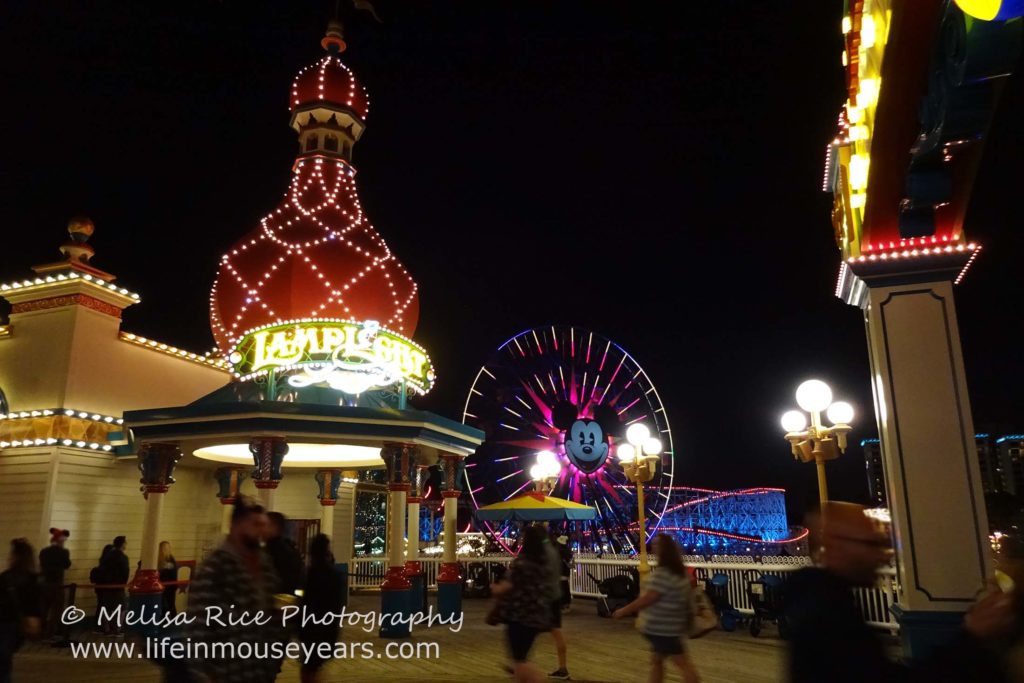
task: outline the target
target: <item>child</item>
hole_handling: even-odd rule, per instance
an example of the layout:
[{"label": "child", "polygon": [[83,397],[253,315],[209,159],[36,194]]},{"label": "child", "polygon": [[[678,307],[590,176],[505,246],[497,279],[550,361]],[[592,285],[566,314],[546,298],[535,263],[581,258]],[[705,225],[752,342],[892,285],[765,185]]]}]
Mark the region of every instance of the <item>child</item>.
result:
[{"label": "child", "polygon": [[690,683],[699,683],[700,677],[686,651],[683,640],[692,619],[692,590],[679,548],[671,537],[665,534],[659,534],[653,539],[658,565],[645,585],[643,594],[631,603],[615,611],[612,616],[617,619],[640,612],[637,628],[651,644],[652,651],[650,683],[661,683],[664,679],[664,660],[669,657],[679,668],[685,682]]}]

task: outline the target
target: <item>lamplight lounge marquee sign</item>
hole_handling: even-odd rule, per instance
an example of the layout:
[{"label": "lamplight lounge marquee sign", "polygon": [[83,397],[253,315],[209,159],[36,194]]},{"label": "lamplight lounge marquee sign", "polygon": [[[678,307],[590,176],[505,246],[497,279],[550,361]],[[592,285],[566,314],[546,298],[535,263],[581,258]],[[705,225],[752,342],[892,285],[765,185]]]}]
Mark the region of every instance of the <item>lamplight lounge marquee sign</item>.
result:
[{"label": "lamplight lounge marquee sign", "polygon": [[289,385],[299,388],[314,385],[325,385],[348,394],[356,394],[403,384],[421,394],[430,390],[434,379],[433,369],[425,350],[410,340],[381,327],[377,321],[303,320],[269,326],[249,331],[237,344],[229,357],[236,376],[244,380],[271,373],[287,373]]}]

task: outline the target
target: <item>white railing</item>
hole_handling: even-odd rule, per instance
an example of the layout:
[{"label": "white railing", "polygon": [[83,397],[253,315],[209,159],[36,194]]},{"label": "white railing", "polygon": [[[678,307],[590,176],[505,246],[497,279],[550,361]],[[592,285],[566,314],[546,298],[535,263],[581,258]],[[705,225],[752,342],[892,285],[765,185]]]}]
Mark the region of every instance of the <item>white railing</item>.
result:
[{"label": "white railing", "polygon": [[[687,566],[697,569],[700,577],[709,581],[716,573],[728,576],[727,595],[729,604],[743,614],[754,614],[748,591],[748,582],[759,574],[783,576],[811,564],[810,557],[770,557],[757,563],[753,557],[733,556],[716,556],[709,558],[690,556],[685,559]],[[638,560],[632,557],[606,554],[602,556],[580,554],[575,557],[575,565],[570,577],[570,588],[574,597],[601,598],[598,582],[621,574],[629,568],[638,566]],[[886,568],[879,571],[875,587],[855,589],[855,599],[866,622],[874,627],[895,632],[899,628],[889,608],[898,600],[899,592],[894,568]],[[377,590],[384,577],[387,561],[384,557],[359,557],[353,559],[349,571],[349,586],[351,590]],[[512,561],[513,557],[504,553],[477,557],[462,557],[458,560],[463,566],[463,576],[471,576],[482,571],[481,578],[489,583]],[[436,577],[441,561],[438,556],[420,559],[429,588],[436,588]],[[473,565],[479,565],[482,569],[473,570]]]},{"label": "white railing", "polygon": [[[759,574],[783,576],[811,564],[810,557],[771,557],[757,563],[752,557],[736,556],[716,556],[708,559],[693,556],[685,558],[687,566],[697,569],[700,578],[710,580],[716,573],[728,576],[727,595],[729,604],[743,614],[754,614],[748,591],[748,582]],[[878,572],[876,585],[871,588],[855,588],[855,599],[866,622],[873,627],[894,631],[899,630],[890,608],[898,599],[898,587],[894,568],[884,568]],[[581,555],[576,558],[576,567],[570,579],[573,596],[601,597],[598,582],[621,574],[627,569],[638,565],[638,560],[627,556],[604,555],[600,557]]]}]

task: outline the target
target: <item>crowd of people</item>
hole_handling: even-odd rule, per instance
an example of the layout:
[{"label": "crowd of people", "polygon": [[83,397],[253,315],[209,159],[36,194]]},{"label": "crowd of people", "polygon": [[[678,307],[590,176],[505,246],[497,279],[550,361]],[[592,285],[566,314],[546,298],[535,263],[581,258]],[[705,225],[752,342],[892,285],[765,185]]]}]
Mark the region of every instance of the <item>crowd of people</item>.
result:
[{"label": "crowd of people", "polygon": [[[880,635],[865,622],[855,600],[855,589],[874,585],[879,568],[890,563],[892,551],[888,534],[856,504],[826,503],[810,524],[816,562],[789,577],[783,614],[789,636],[788,678],[792,683],[869,681],[875,683],[965,681],[1024,683],[1024,619],[1024,602],[1013,589],[1012,566],[1004,564],[1001,583],[984,592],[965,616],[959,633],[931,655],[905,664],[892,657]],[[216,609],[221,614],[278,614],[281,607],[301,599],[307,613],[320,617],[339,611],[345,600],[327,535],[318,535],[309,541],[306,562],[286,532],[287,519],[243,498],[236,504],[226,540],[203,560],[191,581],[188,611],[193,617],[183,635],[195,643],[268,643],[298,639],[312,655],[301,664],[302,683],[317,682],[324,662],[314,646],[336,643],[340,628],[334,620],[310,619],[289,630],[280,620],[212,622],[203,616]],[[568,649],[561,621],[571,602],[568,579],[574,562],[566,538],[538,524],[522,529],[520,550],[505,576],[491,587],[496,602],[488,621],[503,624],[510,662],[506,668],[515,680],[534,683],[547,678],[569,679]],[[648,681],[658,683],[666,677],[666,661],[677,669],[685,683],[701,681],[687,641],[707,630],[694,624],[700,596],[694,575],[686,569],[679,546],[670,535],[657,534],[652,545],[657,565],[635,599],[613,610],[613,619],[637,618],[636,627],[651,650]],[[50,544],[36,556],[27,539],[12,540],[7,570],[0,574],[0,683],[11,683],[11,659],[24,639],[35,637],[59,638],[65,573],[71,566],[67,530],[51,529]],[[272,683],[281,671],[280,657],[232,658],[164,662],[168,680],[208,683]],[[101,608],[123,606],[129,571],[126,537],[118,536],[106,547],[90,575]],[[163,613],[175,615],[178,565],[168,542],[159,546],[158,571],[167,585],[162,596]],[[559,667],[545,676],[530,660],[531,648],[542,633],[552,634]],[[120,623],[100,624],[104,633],[116,633]]]}]

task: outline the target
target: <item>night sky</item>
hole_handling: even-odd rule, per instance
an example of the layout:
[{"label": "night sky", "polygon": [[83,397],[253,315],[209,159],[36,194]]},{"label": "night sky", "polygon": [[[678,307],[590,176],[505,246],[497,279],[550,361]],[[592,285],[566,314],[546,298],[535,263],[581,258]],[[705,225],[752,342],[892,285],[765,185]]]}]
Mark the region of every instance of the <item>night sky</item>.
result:
[{"label": "night sky", "polygon": [[[644,365],[664,400],[675,438],[677,482],[706,487],[785,486],[794,518],[817,495],[813,467],[793,462],[777,421],[801,379],[820,376],[860,410],[852,440],[875,436],[865,338],[860,313],[833,297],[838,258],[829,217],[831,197],[821,192],[823,159],[843,98],[839,0],[667,2],[377,0],[382,25],[363,13],[347,21],[345,59],[371,94],[369,124],[353,155],[363,204],[375,226],[420,284],[421,310],[416,339],[430,351],[440,379],[419,406],[458,419],[473,375],[495,347],[522,329],[556,322],[589,327],[619,342]],[[112,272],[143,301],[125,312],[123,329],[196,351],[209,350],[208,294],[220,255],[274,207],[286,189],[297,144],[288,124],[287,95],[294,73],[322,55],[319,45],[333,2],[7,2],[0,10],[0,226],[0,280],[28,277],[31,265],[56,260],[68,217],[84,213],[96,222],[94,265]],[[1020,267],[1024,83],[1020,68],[1003,99],[980,170],[966,232],[986,247],[957,295],[976,427],[993,431],[1024,430]],[[828,467],[832,497],[866,501],[864,466],[859,446]]]}]

